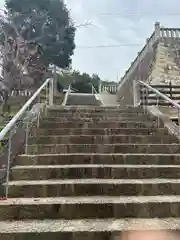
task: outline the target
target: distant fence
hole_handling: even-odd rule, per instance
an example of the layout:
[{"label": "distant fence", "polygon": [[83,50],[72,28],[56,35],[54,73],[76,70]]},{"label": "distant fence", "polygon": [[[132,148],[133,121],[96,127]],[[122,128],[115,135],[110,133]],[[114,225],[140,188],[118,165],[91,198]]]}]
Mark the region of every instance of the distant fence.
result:
[{"label": "distant fence", "polygon": [[[21,107],[21,104],[23,104],[33,95],[34,91],[32,90],[12,90],[9,94],[9,99],[8,101],[10,105],[15,105],[20,104]],[[3,95],[0,95],[0,107],[4,101]]]},{"label": "distant fence", "polygon": [[12,90],[10,96],[31,96],[32,95],[34,91],[30,90]]},{"label": "distant fence", "polygon": [[100,92],[107,92],[112,94],[116,94],[117,92],[117,85],[113,84],[114,85],[108,84],[110,85],[101,85],[99,91]]}]

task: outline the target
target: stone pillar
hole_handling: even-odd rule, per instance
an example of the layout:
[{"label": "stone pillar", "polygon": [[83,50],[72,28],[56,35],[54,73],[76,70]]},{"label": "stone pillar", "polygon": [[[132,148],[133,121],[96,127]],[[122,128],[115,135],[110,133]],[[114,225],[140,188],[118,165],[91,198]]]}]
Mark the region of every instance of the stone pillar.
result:
[{"label": "stone pillar", "polygon": [[102,91],[102,83],[100,81],[99,86],[99,95]]},{"label": "stone pillar", "polygon": [[175,31],[173,30],[169,31],[171,32],[171,36],[169,37],[174,38],[175,34],[174,35]]},{"label": "stone pillar", "polygon": [[161,35],[163,39],[165,36],[165,31],[164,30],[165,29],[161,30]]},{"label": "stone pillar", "polygon": [[137,71],[136,76],[137,80],[142,80],[141,77],[141,66],[140,62],[141,62],[140,56],[140,52],[138,52],[137,57]]},{"label": "stone pillar", "polygon": [[176,30],[176,34],[175,37],[178,38],[179,38],[179,30]]},{"label": "stone pillar", "polygon": [[155,40],[161,39],[160,38],[160,23],[158,22],[156,22],[154,26],[155,26]]},{"label": "stone pillar", "polygon": [[146,40],[146,46],[144,50],[142,58],[144,58],[144,56],[149,52],[150,46],[150,42],[148,37]]},{"label": "stone pillar", "polygon": [[54,89],[53,90],[55,95],[57,92],[57,69],[56,65],[54,65],[53,72],[54,76],[54,80],[53,85]]}]

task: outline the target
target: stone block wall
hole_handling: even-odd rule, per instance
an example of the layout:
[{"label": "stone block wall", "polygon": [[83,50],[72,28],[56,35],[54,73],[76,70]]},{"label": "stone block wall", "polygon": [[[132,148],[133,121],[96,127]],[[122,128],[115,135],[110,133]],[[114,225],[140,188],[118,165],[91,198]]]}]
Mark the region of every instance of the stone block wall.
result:
[{"label": "stone block wall", "polygon": [[120,104],[124,106],[127,105],[132,105],[133,103],[133,82],[134,80],[138,81],[139,80],[147,82],[150,82],[151,78],[151,75],[155,65],[156,59],[157,49],[158,45],[156,42],[155,44],[150,47],[149,45],[149,50],[144,56],[144,57],[139,63],[134,70],[122,84],[118,89],[117,94],[117,99],[120,103]]}]

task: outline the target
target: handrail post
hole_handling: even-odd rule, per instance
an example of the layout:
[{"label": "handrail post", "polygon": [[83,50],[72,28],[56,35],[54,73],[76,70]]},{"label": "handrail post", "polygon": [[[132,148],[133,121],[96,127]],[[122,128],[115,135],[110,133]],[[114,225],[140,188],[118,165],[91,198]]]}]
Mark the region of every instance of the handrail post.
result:
[{"label": "handrail post", "polygon": [[10,168],[11,162],[12,146],[12,138],[14,129],[11,129],[9,134],[9,138],[8,151],[8,157],[7,161],[8,159],[7,166],[6,181],[5,195],[6,199],[8,198],[9,186],[9,180]]},{"label": "handrail post", "polygon": [[178,135],[180,135],[180,110],[178,108]]},{"label": "handrail post", "polygon": [[100,81],[99,86],[99,90],[98,88],[99,95],[102,91],[102,83]]},{"label": "handrail post", "polygon": [[53,100],[54,96],[54,82],[52,78],[49,85],[49,106],[53,106],[54,100],[53,102],[54,98]]},{"label": "handrail post", "polygon": [[29,135],[29,131],[30,125],[29,127],[30,124],[28,118],[26,124],[25,137],[25,153],[27,156],[28,150],[28,143]]},{"label": "handrail post", "polygon": [[133,80],[133,104],[135,108],[137,105],[137,85],[136,80]]},{"label": "handrail post", "polygon": [[148,102],[149,92],[147,87],[146,90],[145,97],[146,109],[147,113],[149,111],[147,110],[148,108]]},{"label": "handrail post", "polygon": [[173,96],[172,95],[172,82],[170,80],[169,84],[170,94],[170,95],[171,100]]},{"label": "handrail post", "polygon": [[145,108],[145,88],[143,86],[142,91],[142,104],[144,112],[145,113],[146,113]]},{"label": "handrail post", "polygon": [[50,88],[49,90],[48,85],[46,85],[46,97],[45,97],[46,99],[46,103],[44,111],[45,111],[45,116],[47,116],[47,108],[49,101],[49,96]]}]

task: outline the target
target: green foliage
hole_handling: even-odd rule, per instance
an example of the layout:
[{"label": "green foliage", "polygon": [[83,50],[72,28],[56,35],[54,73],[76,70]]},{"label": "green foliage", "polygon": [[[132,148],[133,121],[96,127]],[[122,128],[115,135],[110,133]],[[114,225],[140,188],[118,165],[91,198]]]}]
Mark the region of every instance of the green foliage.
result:
[{"label": "green foliage", "polygon": [[75,71],[75,70],[71,72],[66,72],[61,75],[58,75],[58,80],[61,85],[65,88],[66,88],[71,84],[72,84],[72,88],[76,89],[80,92],[85,93],[91,93],[92,91],[92,84],[98,93],[100,82],[105,84],[107,82],[105,82],[96,74],[92,74],[92,76],[86,73],[80,73],[79,71]]},{"label": "green foliage", "polygon": [[75,34],[75,28],[69,16],[69,13],[63,1],[64,0],[6,0],[5,3],[6,3],[7,15],[13,22],[16,26],[21,35],[26,40],[36,44],[41,47],[40,50],[40,59],[46,67],[50,64],[54,64],[61,68],[67,68],[71,63],[71,57],[75,48],[74,40]]}]

